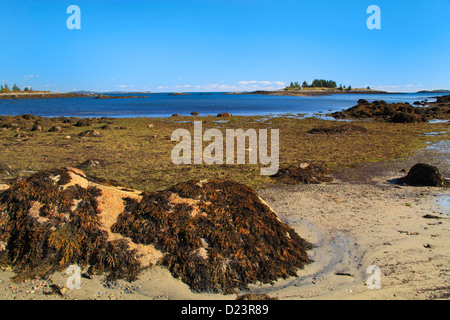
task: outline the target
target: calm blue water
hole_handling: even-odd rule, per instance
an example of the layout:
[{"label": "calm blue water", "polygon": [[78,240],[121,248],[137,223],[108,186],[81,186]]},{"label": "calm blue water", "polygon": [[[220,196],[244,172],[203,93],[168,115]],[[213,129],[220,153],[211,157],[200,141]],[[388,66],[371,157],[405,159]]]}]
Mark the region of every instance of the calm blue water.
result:
[{"label": "calm blue water", "polygon": [[359,99],[374,100],[384,100],[389,103],[400,102],[408,102],[412,104],[414,101],[426,99],[434,101],[433,97],[446,94],[419,94],[415,93],[375,95],[363,94],[339,94],[327,96],[305,97],[250,95],[228,95],[224,93],[217,93],[205,94],[195,93],[185,96],[171,96],[166,93],[158,93],[156,94],[142,94],[143,98],[123,99],[62,98],[11,100],[0,100],[0,115],[12,115],[31,114],[50,117],[57,116],[100,117],[104,116],[113,117],[168,117],[175,113],[182,115],[188,115],[192,112],[198,112],[202,115],[216,115],[221,112],[228,112],[234,115],[255,115],[306,114],[311,115],[319,113],[325,114],[329,112],[339,111],[354,106]]}]

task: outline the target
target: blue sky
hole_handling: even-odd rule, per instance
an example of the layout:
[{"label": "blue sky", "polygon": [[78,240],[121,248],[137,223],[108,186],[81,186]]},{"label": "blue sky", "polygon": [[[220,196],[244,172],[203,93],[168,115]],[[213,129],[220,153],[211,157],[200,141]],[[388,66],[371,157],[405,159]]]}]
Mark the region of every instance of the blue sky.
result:
[{"label": "blue sky", "polygon": [[[332,79],[345,85],[406,92],[428,89],[450,89],[450,0],[444,0],[342,0],[305,1],[301,0],[210,0],[72,1],[22,0],[18,1],[2,1],[0,8],[0,29],[2,33],[0,44],[0,83],[16,84],[20,87],[30,86],[34,89],[57,91],[92,90],[101,91],[237,91],[280,88],[292,81],[311,81],[316,78]],[[381,30],[369,30],[365,24],[369,16],[366,11],[370,5],[378,5],[381,10]],[[66,22],[70,15],[66,12],[68,5],[78,5],[81,10],[81,30],[68,30]]]}]

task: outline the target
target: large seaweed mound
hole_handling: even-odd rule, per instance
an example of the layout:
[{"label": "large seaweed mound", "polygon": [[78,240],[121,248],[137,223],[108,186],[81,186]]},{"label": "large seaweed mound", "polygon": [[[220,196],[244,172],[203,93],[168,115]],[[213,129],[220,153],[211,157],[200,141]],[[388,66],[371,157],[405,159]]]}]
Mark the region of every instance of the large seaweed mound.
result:
[{"label": "large seaweed mound", "polygon": [[193,291],[232,293],[236,288],[245,289],[251,283],[269,283],[281,277],[295,276],[297,270],[310,262],[306,252],[310,245],[298,236],[295,231],[283,223],[264,201],[260,199],[254,190],[236,182],[221,180],[199,181],[195,180],[176,185],[166,190],[157,192],[140,192],[109,185],[104,185],[85,176],[82,171],[73,167],[39,172],[26,180],[18,181],[9,189],[0,194],[0,262],[11,265],[16,274],[15,281],[38,277],[43,277],[74,264],[88,268],[88,273],[107,273],[110,279],[124,278],[130,281],[136,279],[143,268],[156,264],[166,266],[173,275],[189,285]]},{"label": "large seaweed mound", "polygon": [[409,171],[407,175],[401,178],[395,180],[396,183],[404,184],[412,186],[421,186],[444,187],[450,187],[450,182],[445,179],[437,167],[427,164],[422,163],[418,163],[413,166]]}]

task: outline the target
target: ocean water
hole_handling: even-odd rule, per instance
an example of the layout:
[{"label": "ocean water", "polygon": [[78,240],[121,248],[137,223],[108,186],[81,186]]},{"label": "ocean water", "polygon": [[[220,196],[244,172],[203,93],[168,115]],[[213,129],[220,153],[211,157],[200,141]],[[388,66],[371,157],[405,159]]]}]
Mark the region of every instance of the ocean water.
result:
[{"label": "ocean water", "polygon": [[175,113],[182,115],[188,115],[192,112],[199,112],[200,116],[213,115],[223,112],[228,112],[234,115],[260,115],[303,114],[320,116],[330,112],[339,111],[354,106],[359,99],[374,100],[383,100],[389,103],[402,102],[412,102],[427,99],[431,102],[436,100],[431,97],[441,96],[446,94],[421,94],[415,93],[393,94],[338,94],[326,96],[303,97],[283,96],[251,95],[231,95],[223,93],[193,93],[189,95],[178,95],[172,96],[166,93],[154,93],[152,94],[140,94],[141,98],[119,99],[67,98],[0,100],[0,115],[12,115],[31,114],[49,117],[60,116],[93,117],[168,117]]}]

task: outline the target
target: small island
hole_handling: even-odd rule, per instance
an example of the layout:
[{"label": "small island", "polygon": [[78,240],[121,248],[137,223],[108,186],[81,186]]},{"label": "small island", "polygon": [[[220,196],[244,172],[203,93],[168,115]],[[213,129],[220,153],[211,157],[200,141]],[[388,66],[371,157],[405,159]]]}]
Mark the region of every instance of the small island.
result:
[{"label": "small island", "polygon": [[300,86],[299,82],[291,82],[290,85],[280,90],[270,91],[260,90],[248,93],[247,94],[279,95],[292,96],[311,96],[320,95],[343,94],[385,94],[388,92],[377,90],[373,90],[368,86],[365,88],[354,88],[350,85],[346,86],[341,84],[338,87],[337,84],[334,80],[314,79],[310,85],[306,80]]}]

